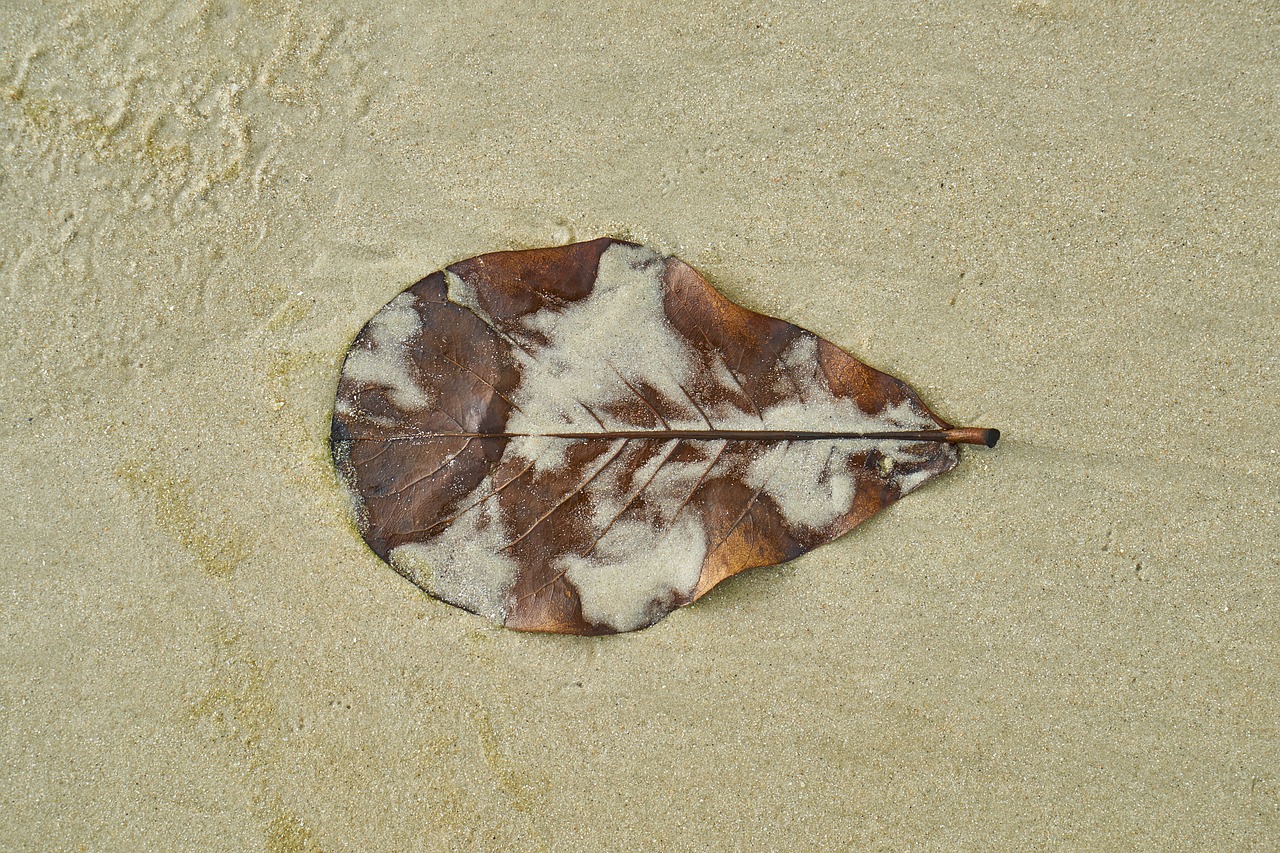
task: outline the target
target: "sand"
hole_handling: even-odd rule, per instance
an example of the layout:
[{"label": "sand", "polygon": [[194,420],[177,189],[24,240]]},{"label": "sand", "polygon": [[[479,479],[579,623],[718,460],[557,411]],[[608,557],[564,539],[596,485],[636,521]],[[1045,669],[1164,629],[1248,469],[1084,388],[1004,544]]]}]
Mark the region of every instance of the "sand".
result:
[{"label": "sand", "polygon": [[[766,850],[1276,849],[1280,844],[1280,524],[1276,523],[1280,208],[1280,19],[1273,4],[1047,2],[688,4],[382,3],[6,3],[0,10],[0,599],[0,848],[7,850]],[[601,640],[516,634],[429,599],[370,554],[347,521],[325,446],[339,363],[353,335],[379,307],[420,276],[466,256],[604,235],[641,240],[684,257],[735,301],[803,325],[915,385],[943,418],[1004,431],[997,450],[966,450],[959,466],[837,542],[783,567],[747,572],[647,631]]]}]

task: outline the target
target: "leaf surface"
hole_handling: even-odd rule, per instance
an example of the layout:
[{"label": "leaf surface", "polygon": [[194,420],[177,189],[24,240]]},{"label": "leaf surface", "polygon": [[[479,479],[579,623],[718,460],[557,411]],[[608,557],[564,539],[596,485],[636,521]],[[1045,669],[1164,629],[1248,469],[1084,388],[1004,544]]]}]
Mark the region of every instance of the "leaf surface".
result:
[{"label": "leaf surface", "polygon": [[331,437],[334,461],[353,498],[359,530],[375,553],[432,596],[517,629],[585,634],[613,633],[644,628],[746,568],[781,563],[829,541],[957,463],[956,442],[994,444],[995,430],[953,429],[930,412],[913,390],[804,329],[732,304],[687,264],[642,246],[604,238],[563,247],[492,253],[465,260],[424,278],[384,306],[354,339],[339,380]]}]

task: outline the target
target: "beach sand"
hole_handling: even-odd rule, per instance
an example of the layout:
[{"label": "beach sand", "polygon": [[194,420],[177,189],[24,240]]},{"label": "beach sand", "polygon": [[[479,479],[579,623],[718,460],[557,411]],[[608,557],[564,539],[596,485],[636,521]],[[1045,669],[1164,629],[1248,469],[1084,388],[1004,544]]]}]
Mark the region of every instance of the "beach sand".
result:
[{"label": "beach sand", "polygon": [[[707,4],[392,3],[7,3],[0,11],[0,584],[0,848],[7,850],[1273,850],[1280,846],[1280,521],[1277,517],[1280,16],[1272,4],[1046,2]],[[430,599],[378,561],[352,528],[327,453],[339,361],[359,327],[398,291],[435,268],[483,252],[604,236],[642,240],[688,260],[736,302],[805,326],[912,385],[948,421],[1003,430],[997,450],[967,449],[958,468],[836,542],[784,566],[747,572],[647,631],[598,639],[517,634]]]}]

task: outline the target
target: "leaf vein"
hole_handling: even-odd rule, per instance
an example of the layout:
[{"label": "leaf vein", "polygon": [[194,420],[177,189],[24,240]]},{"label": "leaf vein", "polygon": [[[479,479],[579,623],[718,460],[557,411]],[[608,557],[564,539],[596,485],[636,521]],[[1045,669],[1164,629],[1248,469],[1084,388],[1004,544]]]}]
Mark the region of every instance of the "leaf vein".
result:
[{"label": "leaf vein", "polygon": [[[782,463],[778,460],[752,496],[743,511],[725,533],[717,542],[714,548],[708,549],[708,554],[712,553],[720,548],[727,540],[742,521],[754,507],[760,496]],[[790,442],[785,442],[788,447]]]},{"label": "leaf vein", "polygon": [[395,490],[387,493],[382,497],[388,497],[400,494],[407,490],[432,477],[445,468],[464,452],[474,440],[473,438],[467,438],[462,447],[434,469],[427,473],[415,479]]},{"label": "leaf vein", "polygon": [[613,462],[629,442],[631,439],[622,439],[617,449],[586,479],[569,492],[546,513],[535,521],[533,525],[520,535],[498,550],[507,551],[524,539],[568,501],[578,494],[598,476],[607,466]]},{"label": "leaf vein", "polygon": [[521,411],[520,407],[516,404],[494,385],[485,379],[468,366],[457,361],[442,352],[437,352],[438,356],[460,368],[473,376],[516,410]]},{"label": "leaf vein", "polygon": [[535,461],[530,461],[528,465],[501,485],[479,500],[474,502],[463,509],[450,518],[437,522],[432,525],[417,532],[428,533],[438,527],[445,526],[451,524],[471,510],[495,496],[517,480],[534,467]]},{"label": "leaf vein", "polygon": [[693,488],[681,503],[671,518],[673,523],[702,485],[713,468],[718,464],[723,453],[731,442],[725,439],[721,446],[717,451],[710,464],[705,470]]}]

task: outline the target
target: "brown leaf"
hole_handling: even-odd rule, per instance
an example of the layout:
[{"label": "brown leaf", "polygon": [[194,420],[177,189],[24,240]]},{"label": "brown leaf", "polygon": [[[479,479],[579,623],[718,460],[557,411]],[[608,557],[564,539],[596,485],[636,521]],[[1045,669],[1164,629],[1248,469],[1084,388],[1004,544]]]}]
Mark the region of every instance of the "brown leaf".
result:
[{"label": "brown leaf", "polygon": [[331,436],[334,460],[353,497],[359,529],[372,549],[415,585],[447,602],[521,630],[598,634],[642,629],[743,569],[780,563],[836,538],[885,506],[957,464],[956,442],[995,444],[995,430],[953,429],[930,412],[909,387],[795,325],[735,306],[682,261],[633,244],[605,238],[563,247],[485,254],[427,276],[383,307],[352,342],[339,382]]}]

